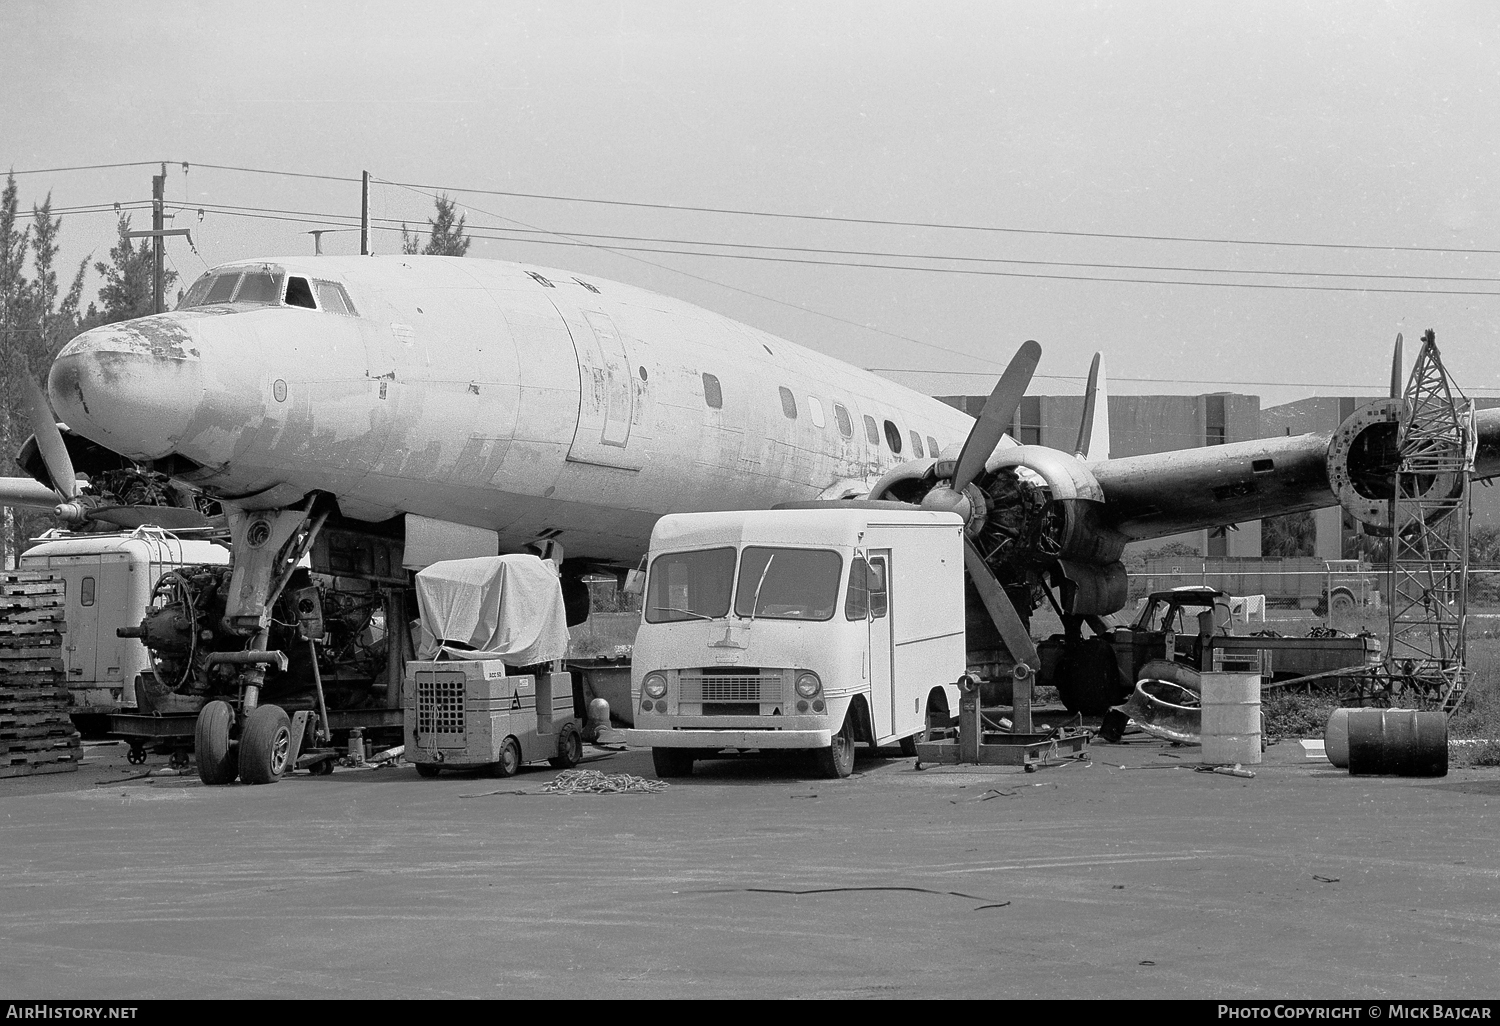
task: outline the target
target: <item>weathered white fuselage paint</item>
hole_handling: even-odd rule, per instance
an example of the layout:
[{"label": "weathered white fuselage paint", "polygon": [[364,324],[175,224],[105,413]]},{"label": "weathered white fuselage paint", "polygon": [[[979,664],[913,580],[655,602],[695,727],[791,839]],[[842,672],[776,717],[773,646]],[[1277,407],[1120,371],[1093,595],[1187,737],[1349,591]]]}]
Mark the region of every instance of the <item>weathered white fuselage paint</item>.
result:
[{"label": "weathered white fuselage paint", "polygon": [[[132,458],[157,459],[176,452],[205,468],[185,478],[213,495],[256,508],[290,504],[314,489],[334,494],[344,514],[373,522],[406,512],[498,531],[506,550],[554,532],[570,556],[630,561],[645,550],[655,519],[668,512],[752,509],[860,488],[914,455],[912,432],[956,454],[973,421],[966,415],[908,388],[690,304],[607,280],[509,262],[407,256],[286,258],[268,262],[287,274],[340,282],[355,302],[357,317],[285,305],[201,307],[91,330],[71,342],[56,360],[48,382],[54,407],[73,430]],[[723,407],[711,408],[705,395],[705,373],[718,379]],[[835,403],[847,409],[852,434],[841,433]],[[785,415],[781,387],[794,395],[797,417]],[[887,443],[886,421],[899,430],[900,454]],[[877,424],[878,443],[867,438],[865,417]]]}]

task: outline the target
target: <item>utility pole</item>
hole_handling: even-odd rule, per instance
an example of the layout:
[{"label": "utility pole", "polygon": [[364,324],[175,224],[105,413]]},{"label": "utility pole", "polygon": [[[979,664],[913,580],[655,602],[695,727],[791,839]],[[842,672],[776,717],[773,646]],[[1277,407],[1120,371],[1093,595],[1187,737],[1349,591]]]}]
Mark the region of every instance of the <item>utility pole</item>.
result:
[{"label": "utility pole", "polygon": [[153,176],[153,269],[154,313],[161,314],[164,309],[164,241],[161,233],[164,229],[164,192],[166,177],[165,166],[163,162],[160,175]]},{"label": "utility pole", "polygon": [[362,171],[361,223],[361,255],[369,255],[369,189],[370,175],[369,171]]}]

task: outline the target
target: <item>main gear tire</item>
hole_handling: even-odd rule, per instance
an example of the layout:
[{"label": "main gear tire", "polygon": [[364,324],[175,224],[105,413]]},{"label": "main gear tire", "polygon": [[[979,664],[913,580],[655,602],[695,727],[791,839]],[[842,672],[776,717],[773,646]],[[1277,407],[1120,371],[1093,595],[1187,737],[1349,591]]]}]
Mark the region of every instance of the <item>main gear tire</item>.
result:
[{"label": "main gear tire", "polygon": [[246,718],[239,744],[239,773],[242,780],[249,784],[264,784],[277,782],[287,772],[291,746],[290,718],[284,710],[274,704],[256,707]]},{"label": "main gear tire", "polygon": [[230,703],[220,700],[208,702],[200,711],[195,725],[195,756],[200,779],[205,785],[214,786],[231,784],[239,774],[238,755],[232,733],[235,722],[235,713]]}]

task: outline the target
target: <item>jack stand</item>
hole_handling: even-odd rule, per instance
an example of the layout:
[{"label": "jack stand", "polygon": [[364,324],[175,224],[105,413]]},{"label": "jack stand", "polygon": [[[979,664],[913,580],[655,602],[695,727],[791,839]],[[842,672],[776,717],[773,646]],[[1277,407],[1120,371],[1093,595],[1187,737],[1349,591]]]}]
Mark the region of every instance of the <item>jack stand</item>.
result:
[{"label": "jack stand", "polygon": [[1041,766],[1060,764],[1072,755],[1084,752],[1092,736],[1086,729],[1064,727],[1048,733],[1033,733],[1031,711],[1032,669],[1024,663],[1018,663],[1014,672],[1013,733],[984,730],[977,682],[967,676],[960,679],[958,737],[920,742],[917,746],[918,763],[1022,766],[1029,772]]}]

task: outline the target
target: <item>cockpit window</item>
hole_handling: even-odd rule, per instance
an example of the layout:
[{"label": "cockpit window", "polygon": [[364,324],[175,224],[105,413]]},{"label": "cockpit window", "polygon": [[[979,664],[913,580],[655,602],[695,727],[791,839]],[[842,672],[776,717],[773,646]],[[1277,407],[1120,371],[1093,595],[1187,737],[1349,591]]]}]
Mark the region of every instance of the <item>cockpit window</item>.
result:
[{"label": "cockpit window", "polygon": [[343,287],[336,283],[315,280],[313,284],[316,288],[319,306],[326,311],[351,316],[357,315],[352,303]]},{"label": "cockpit window", "polygon": [[312,309],[316,309],[316,305],[311,288],[306,278],[294,276],[288,278],[285,299],[286,305]]},{"label": "cockpit window", "polygon": [[253,270],[245,272],[233,300],[236,304],[245,303],[272,305],[279,303],[281,296],[281,276],[268,271]]},{"label": "cockpit window", "polygon": [[203,305],[204,299],[215,280],[211,274],[205,274],[196,281],[178,303],[178,310]]},{"label": "cockpit window", "polygon": [[216,276],[213,280],[203,301],[204,305],[230,302],[241,274],[236,271]]}]

